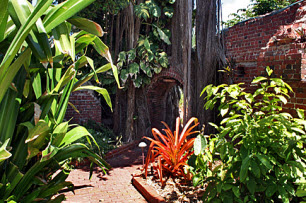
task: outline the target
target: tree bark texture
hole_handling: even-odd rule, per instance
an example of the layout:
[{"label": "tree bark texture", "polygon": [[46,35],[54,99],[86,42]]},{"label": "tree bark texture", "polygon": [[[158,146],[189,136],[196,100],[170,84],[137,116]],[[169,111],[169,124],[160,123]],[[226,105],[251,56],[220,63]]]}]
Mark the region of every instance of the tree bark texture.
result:
[{"label": "tree bark texture", "polygon": [[204,101],[205,95],[199,98],[201,93],[205,86],[217,83],[217,65],[221,61],[223,53],[218,36],[219,36],[217,28],[218,15],[218,11],[217,11],[220,0],[207,0],[203,1],[197,1],[196,6],[197,10],[196,13],[196,44],[195,63],[193,77],[193,87],[194,91],[192,97],[192,114],[198,117],[199,121],[206,126],[205,133],[209,133],[213,130],[208,124],[208,122],[215,122],[216,118],[214,110],[204,110]]},{"label": "tree bark texture", "polygon": [[189,93],[190,89],[189,85],[190,86],[188,78],[190,78],[191,62],[191,55],[192,47],[191,43],[192,37],[191,38],[192,32],[192,0],[177,0],[175,4],[174,13],[172,20],[171,30],[172,32],[172,42],[171,57],[172,67],[177,68],[181,67],[184,69],[180,70],[184,73],[184,83],[183,87],[184,97],[184,123],[187,119],[189,117],[187,109],[187,105],[190,104],[190,97]]},{"label": "tree bark texture", "polygon": [[[126,85],[127,85],[127,91],[118,90],[116,96],[116,104],[119,108],[115,108],[114,116],[114,120],[117,124],[114,127],[114,131],[117,135],[122,133],[124,142],[130,142],[137,139],[140,139],[147,134],[151,127],[146,98],[145,92],[143,87],[136,89],[134,86],[132,81],[128,81]],[[128,7],[123,10],[117,17],[116,22],[116,35],[115,54],[117,57],[120,51],[128,51],[134,48],[137,44],[139,36],[141,24],[140,20],[134,13],[133,3],[130,3]],[[123,41],[123,36],[125,36],[124,39],[126,46],[122,45]],[[138,4],[143,2],[143,0],[138,0],[137,3]],[[120,108],[120,107],[124,106],[123,103],[126,104],[125,108]],[[125,46],[125,49],[121,48]],[[117,119],[120,119],[119,123]],[[123,118],[121,116],[124,114]]]}]

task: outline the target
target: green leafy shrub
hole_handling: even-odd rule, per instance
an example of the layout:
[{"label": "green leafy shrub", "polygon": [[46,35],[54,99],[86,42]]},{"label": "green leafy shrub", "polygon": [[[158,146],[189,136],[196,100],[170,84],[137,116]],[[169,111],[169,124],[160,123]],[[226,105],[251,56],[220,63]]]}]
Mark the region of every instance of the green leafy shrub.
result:
[{"label": "green leafy shrub", "polygon": [[84,125],[88,131],[93,137],[96,141],[98,145],[90,145],[85,137],[79,140],[80,143],[83,143],[93,150],[93,151],[101,156],[106,154],[108,152],[118,147],[122,144],[121,137],[119,137],[115,136],[112,130],[102,124],[97,123],[93,121],[90,120]]},{"label": "green leafy shrub", "polygon": [[252,84],[257,85],[257,90],[253,94],[245,92],[240,84],[227,85],[225,84],[217,86],[209,85],[201,92],[207,94],[205,108],[213,108],[216,104],[220,103],[219,108],[220,113],[223,118],[219,126],[211,123],[218,131],[218,133],[209,137],[204,137],[202,134],[197,137],[194,144],[195,156],[189,160],[190,169],[194,175],[193,180],[194,185],[206,183],[207,185],[204,197],[205,200],[215,202],[277,202],[281,201],[286,202],[298,202],[305,193],[305,169],[306,165],[305,148],[305,132],[306,122],[304,119],[304,111],[297,110],[299,118],[294,118],[288,113],[282,112],[282,105],[287,103],[288,94],[292,91],[291,87],[281,79],[277,78],[270,78],[273,71],[267,68],[268,77],[258,77],[253,80]]}]

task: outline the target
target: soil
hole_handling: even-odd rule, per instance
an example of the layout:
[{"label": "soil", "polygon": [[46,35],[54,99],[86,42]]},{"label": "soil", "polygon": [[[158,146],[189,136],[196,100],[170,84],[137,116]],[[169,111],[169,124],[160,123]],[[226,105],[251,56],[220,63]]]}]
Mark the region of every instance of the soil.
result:
[{"label": "soil", "polygon": [[146,180],[149,185],[161,196],[167,201],[165,202],[182,203],[180,202],[189,203],[199,203],[203,202],[202,200],[202,196],[204,192],[204,188],[200,186],[196,187],[193,186],[191,182],[187,182],[178,178],[168,178],[164,187],[161,186],[160,182],[159,182],[152,176],[148,176]]}]

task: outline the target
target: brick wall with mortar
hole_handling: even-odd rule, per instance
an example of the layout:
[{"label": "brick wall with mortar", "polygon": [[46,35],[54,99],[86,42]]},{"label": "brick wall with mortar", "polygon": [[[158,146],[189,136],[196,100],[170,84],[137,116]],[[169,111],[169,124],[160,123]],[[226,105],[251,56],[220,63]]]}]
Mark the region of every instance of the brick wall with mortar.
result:
[{"label": "brick wall with mortar", "polygon": [[306,1],[300,1],[284,9],[239,23],[225,31],[226,54],[228,59],[234,61],[234,70],[233,79],[235,83],[244,82],[248,90],[254,90],[250,84],[254,77],[261,75],[265,75],[265,67],[269,66],[273,69],[276,77],[281,77],[292,86],[294,93],[292,98],[284,108],[289,112],[294,113],[293,108],[299,108],[306,109],[306,44],[297,33],[296,30],[301,27],[306,29]]},{"label": "brick wall with mortar", "polygon": [[[159,122],[165,120],[166,105],[165,105],[168,93],[175,85],[181,86],[182,88],[183,82],[183,74],[182,67],[175,67],[171,66],[167,69],[163,69],[161,73],[154,76],[150,85],[146,89],[147,99],[152,127],[156,127],[160,128],[164,126]],[[70,120],[72,117],[71,123],[81,124],[85,123],[89,120],[93,120],[101,124],[101,105],[99,100],[92,91],[77,91],[72,93],[69,100],[77,109],[81,113],[78,113],[69,105],[65,116],[66,120]]]},{"label": "brick wall with mortar", "polygon": [[183,87],[183,68],[180,66],[170,66],[170,68],[168,69],[163,69],[161,73],[154,76],[151,83],[147,88],[147,100],[149,108],[150,118],[151,122],[151,126],[160,129],[164,126],[161,123],[161,121],[165,121],[166,114],[165,116],[167,106],[166,105],[166,101],[168,93],[171,89],[172,88],[177,85],[181,87]]},{"label": "brick wall with mortar", "polygon": [[81,90],[83,91],[77,91],[72,93],[70,97],[69,102],[73,104],[79,112],[79,113],[74,110],[75,109],[70,106],[72,105],[68,105],[67,111],[65,117],[66,120],[70,120],[72,117],[71,123],[83,124],[87,122],[88,120],[92,120],[98,123],[101,123],[101,105],[99,99],[95,96],[93,91],[85,90]]}]

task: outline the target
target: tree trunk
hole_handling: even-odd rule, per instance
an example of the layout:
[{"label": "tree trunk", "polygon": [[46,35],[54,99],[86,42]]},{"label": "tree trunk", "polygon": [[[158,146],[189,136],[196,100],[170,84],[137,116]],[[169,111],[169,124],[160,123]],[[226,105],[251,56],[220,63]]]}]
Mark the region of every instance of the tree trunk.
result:
[{"label": "tree trunk", "polygon": [[189,82],[191,67],[191,54],[192,48],[191,44],[192,22],[192,0],[177,0],[175,4],[174,13],[172,20],[172,56],[171,54],[172,60],[172,66],[176,68],[182,67],[182,70],[184,74],[184,84],[183,88],[184,96],[184,123],[190,116],[188,114],[188,109],[187,105],[190,104],[190,86]]},{"label": "tree trunk", "polygon": [[125,130],[124,141],[129,142],[135,140],[135,129],[134,122],[136,118],[135,115],[135,88],[132,81],[130,81],[132,80],[128,81],[127,100],[127,113],[126,126]]},{"label": "tree trunk", "polygon": [[216,84],[217,76],[217,64],[221,59],[223,53],[218,38],[216,34],[220,30],[217,30],[217,21],[218,17],[217,6],[220,1],[218,0],[207,0],[205,1],[197,1],[196,6],[197,10],[196,17],[196,63],[194,71],[196,72],[193,74],[195,77],[193,81],[193,89],[195,90],[192,101],[192,110],[193,114],[197,116],[201,122],[206,126],[205,133],[209,133],[213,130],[209,125],[208,127],[208,122],[215,122],[216,119],[215,112],[210,110],[203,110],[204,104],[204,99],[205,95],[200,98],[199,97],[204,87],[210,84]]},{"label": "tree trunk", "polygon": [[140,139],[144,136],[149,136],[151,133],[151,123],[150,116],[148,108],[146,93],[145,88],[138,88],[140,89],[136,89],[136,110],[137,114],[136,119],[136,132],[135,139]]}]

